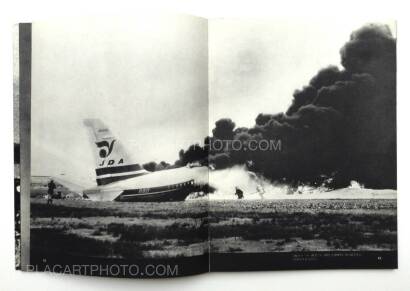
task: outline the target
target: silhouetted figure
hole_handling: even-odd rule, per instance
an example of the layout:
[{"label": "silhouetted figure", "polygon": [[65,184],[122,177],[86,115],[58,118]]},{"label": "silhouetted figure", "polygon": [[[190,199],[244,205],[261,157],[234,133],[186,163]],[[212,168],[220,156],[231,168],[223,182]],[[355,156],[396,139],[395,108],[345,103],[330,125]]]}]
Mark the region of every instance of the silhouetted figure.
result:
[{"label": "silhouetted figure", "polygon": [[241,199],[244,198],[243,191],[237,187],[235,187],[235,195],[239,198],[237,199]]},{"label": "silhouetted figure", "polygon": [[48,184],[48,191],[47,200],[47,204],[52,204],[53,200],[54,192],[54,188],[55,190],[56,186],[53,180],[51,180]]}]

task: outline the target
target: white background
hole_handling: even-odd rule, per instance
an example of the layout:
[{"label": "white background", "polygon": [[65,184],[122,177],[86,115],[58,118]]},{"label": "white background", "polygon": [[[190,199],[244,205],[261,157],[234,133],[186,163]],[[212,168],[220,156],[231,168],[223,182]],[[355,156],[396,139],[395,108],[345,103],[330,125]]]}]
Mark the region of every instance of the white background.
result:
[{"label": "white background", "polygon": [[[283,1],[205,1],[135,1],[87,1],[83,0],[59,1],[10,1],[1,1],[0,12],[0,123],[1,128],[0,151],[2,199],[0,205],[1,225],[0,250],[0,290],[76,290],[180,290],[184,288],[191,290],[382,290],[410,290],[410,195],[408,179],[410,142],[408,133],[410,117],[408,112],[409,104],[409,75],[410,31],[408,9],[404,4],[397,4],[404,1]],[[399,270],[282,271],[268,272],[224,273],[215,273],[175,279],[145,280],[97,278],[39,273],[22,273],[14,270],[13,168],[12,67],[12,24],[20,22],[31,22],[37,20],[64,17],[101,16],[136,16],[148,10],[158,10],[190,14],[206,17],[247,17],[260,16],[313,18],[318,17],[362,17],[393,19],[398,20],[398,143],[399,187],[398,191],[399,251]]]}]

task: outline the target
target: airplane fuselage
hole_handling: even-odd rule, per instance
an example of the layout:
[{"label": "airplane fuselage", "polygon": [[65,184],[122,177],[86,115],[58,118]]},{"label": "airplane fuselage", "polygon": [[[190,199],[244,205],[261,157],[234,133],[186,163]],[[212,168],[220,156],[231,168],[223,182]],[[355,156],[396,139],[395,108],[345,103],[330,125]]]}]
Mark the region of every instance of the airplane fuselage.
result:
[{"label": "airplane fuselage", "polygon": [[91,200],[98,201],[150,202],[181,201],[185,200],[188,195],[194,191],[195,185],[206,179],[207,171],[207,167],[199,167],[191,168],[183,167],[179,168],[153,172],[149,172],[143,175],[119,181],[102,186],[98,186],[90,189],[84,190],[83,194]]}]

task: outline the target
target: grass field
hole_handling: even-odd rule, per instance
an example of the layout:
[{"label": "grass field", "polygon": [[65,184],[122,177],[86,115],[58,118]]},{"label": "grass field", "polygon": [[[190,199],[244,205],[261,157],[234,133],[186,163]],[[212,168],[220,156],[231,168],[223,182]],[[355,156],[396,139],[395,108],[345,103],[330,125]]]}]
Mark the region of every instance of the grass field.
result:
[{"label": "grass field", "polygon": [[208,252],[208,234],[211,238],[211,247],[213,252],[273,252],[300,251],[351,250],[392,250],[397,249],[396,200],[254,200],[250,201],[230,200],[220,201],[194,200],[182,202],[154,203],[138,203],[94,202],[82,200],[55,200],[52,206],[47,206],[45,200],[33,198],[31,204],[31,251],[66,253],[88,256],[120,258],[196,256]]},{"label": "grass field", "polygon": [[221,201],[212,203],[212,214],[209,218],[212,241],[211,239],[212,252],[271,252],[304,251],[361,250],[396,250],[397,243],[396,200],[341,200],[285,200],[255,201]]},{"label": "grass field", "polygon": [[88,256],[118,258],[161,257],[194,256],[208,252],[208,228],[207,223],[208,205],[206,201],[200,201],[157,203],[130,203],[108,202],[96,202],[81,200],[55,200],[52,206],[47,205],[43,199],[31,199],[31,249],[36,251],[59,252]]}]

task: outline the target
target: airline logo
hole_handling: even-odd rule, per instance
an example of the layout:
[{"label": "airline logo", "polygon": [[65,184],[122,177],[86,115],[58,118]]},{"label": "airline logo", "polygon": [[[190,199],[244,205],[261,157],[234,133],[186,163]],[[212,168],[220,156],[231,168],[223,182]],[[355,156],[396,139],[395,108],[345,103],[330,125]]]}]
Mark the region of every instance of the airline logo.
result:
[{"label": "airline logo", "polygon": [[108,141],[104,141],[96,142],[97,147],[100,148],[99,155],[101,158],[105,158],[109,156],[112,152],[114,144],[116,140],[112,140],[110,144]]},{"label": "airline logo", "polygon": [[113,152],[114,144],[116,140],[112,140],[111,142],[105,141],[96,142],[97,147],[100,148],[99,155],[103,160],[97,165],[100,167],[108,166],[112,166],[115,164],[120,165],[118,164],[123,164],[124,162],[123,158],[120,158],[117,163],[116,163],[115,159],[105,159]]}]

